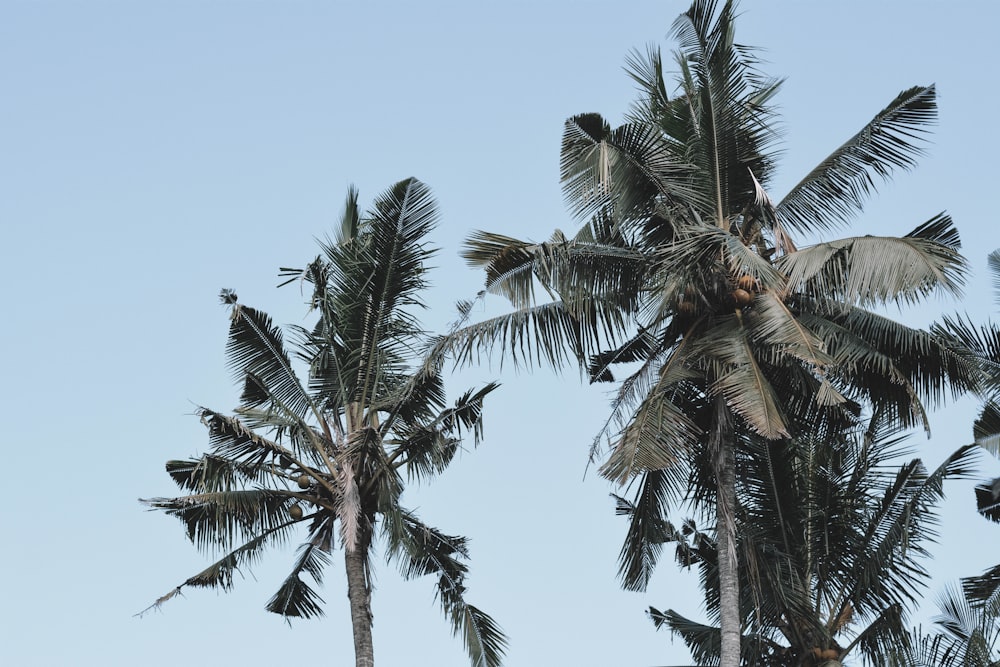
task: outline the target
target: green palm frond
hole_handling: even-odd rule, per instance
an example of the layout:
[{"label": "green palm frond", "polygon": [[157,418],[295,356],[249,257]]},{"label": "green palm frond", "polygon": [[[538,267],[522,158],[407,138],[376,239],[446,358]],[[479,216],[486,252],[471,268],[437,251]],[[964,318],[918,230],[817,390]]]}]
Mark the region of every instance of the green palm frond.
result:
[{"label": "green palm frond", "polygon": [[485,397],[500,386],[496,383],[489,383],[479,390],[470,389],[457,399],[454,406],[441,412],[436,418],[422,422],[410,422],[396,429],[397,437],[392,443],[392,451],[388,460],[398,467],[404,467],[412,480],[441,473],[455,456],[461,443],[463,431],[472,431],[475,446],[479,444],[482,436],[482,411]]},{"label": "green palm frond", "polygon": [[973,603],[996,604],[1000,596],[1000,564],[987,569],[980,575],[962,579],[962,587],[967,599]]},{"label": "green palm frond", "polygon": [[388,513],[383,527],[388,543],[387,558],[398,562],[401,574],[407,579],[428,575],[438,575],[437,596],[443,610],[452,622],[453,634],[463,639],[473,667],[496,667],[501,664],[508,642],[500,628],[492,618],[466,602],[464,579],[468,570],[463,561],[469,557],[465,539],[457,536],[449,536],[421,522],[413,513],[401,508],[398,512]]},{"label": "green palm frond", "polygon": [[796,317],[785,302],[774,291],[767,291],[756,296],[753,310],[744,318],[749,330],[749,334],[756,343],[776,348],[783,354],[789,354],[818,370],[834,363],[834,359],[826,352],[824,341],[806,327],[800,318]]},{"label": "green palm frond", "polygon": [[486,290],[504,296],[516,308],[526,308],[534,304],[534,286],[536,279],[547,291],[559,293],[566,304],[582,303],[585,307],[590,301],[598,300],[617,305],[625,312],[635,309],[635,295],[640,292],[648,262],[642,254],[632,248],[576,239],[568,240],[557,232],[548,243],[529,243],[483,232],[475,232],[466,240],[463,254],[470,263],[480,264],[486,272]]},{"label": "green palm frond", "polygon": [[230,548],[237,541],[287,524],[287,508],[295,502],[295,496],[290,492],[266,489],[249,489],[200,493],[174,498],[154,498],[141,501],[151,508],[162,511],[181,520],[186,526],[188,538],[201,549]]},{"label": "green palm frond", "polygon": [[[859,308],[851,308],[838,315],[818,316],[804,311],[798,316],[804,325],[826,342],[827,352],[836,360],[828,375],[844,396],[870,404],[875,412],[883,412],[892,423],[905,427],[922,426],[929,428],[924,406],[939,407],[946,399],[977,389],[978,375],[975,367],[949,347],[946,340],[930,332],[906,326],[887,317]],[[803,304],[803,309],[829,313],[835,309]]]},{"label": "green palm frond", "polygon": [[449,609],[452,622],[453,634],[463,639],[472,667],[499,667],[502,663],[508,643],[500,628],[492,618],[473,605],[465,604],[455,604]]},{"label": "green palm frond", "polygon": [[633,220],[651,212],[654,201],[660,196],[683,204],[697,195],[687,184],[687,167],[655,128],[639,123],[627,124],[613,130],[599,114],[581,114],[566,120],[561,149],[561,177],[565,199],[573,214],[583,220],[599,213],[611,204],[622,221]]},{"label": "green palm frond", "polygon": [[340,245],[344,245],[352,241],[356,238],[361,221],[361,214],[358,202],[359,194],[358,190],[354,185],[350,185],[345,199],[344,209],[340,219],[340,225],[336,232],[335,242]]},{"label": "green palm frond", "polygon": [[1000,404],[995,400],[990,400],[983,407],[982,411],[973,424],[973,433],[976,444],[997,456],[1000,456]]},{"label": "green palm frond", "polygon": [[741,417],[752,430],[767,438],[789,437],[788,427],[776,393],[757,360],[741,323],[735,317],[718,321],[712,330],[705,333],[696,343],[699,356],[713,364],[714,381],[710,390],[724,397],[729,408]]},{"label": "green palm frond", "polygon": [[664,544],[669,541],[680,541],[675,538],[677,532],[667,519],[669,499],[676,491],[666,470],[654,470],[641,475],[633,502],[612,493],[616,501],[616,515],[629,517],[629,527],[619,555],[619,569],[618,574],[624,588],[631,591],[644,591],[651,578]]},{"label": "green palm frond", "polygon": [[650,606],[648,613],[657,628],[666,627],[673,633],[680,637],[691,653],[693,660],[699,665],[706,667],[712,667],[719,664],[719,656],[721,644],[720,628],[690,620],[671,609],[662,611]]},{"label": "green palm frond", "polygon": [[206,587],[227,590],[232,589],[235,573],[243,568],[249,568],[261,558],[264,548],[282,543],[287,537],[287,533],[294,522],[290,521],[266,530],[227,553],[203,570],[189,578],[166,594],[157,599],[154,603],[136,615],[140,617],[153,610],[158,609],[166,602],[181,593],[184,587]]},{"label": "green palm frond", "polygon": [[944,649],[944,656],[953,660],[964,667],[992,667],[1000,661],[1000,616],[996,607],[969,599],[960,587],[946,587],[937,601],[941,614],[933,620],[939,629]]},{"label": "green palm frond", "polygon": [[[271,413],[259,414],[253,411],[240,411],[240,416],[233,417],[205,408],[199,408],[198,414],[209,432],[209,440],[213,454],[260,472],[286,468],[294,464],[302,468],[308,463],[321,466],[322,458],[317,455],[312,445],[317,435],[310,430],[308,438],[293,437],[301,423],[296,417],[284,424]],[[255,424],[270,427],[279,435],[290,435],[285,439],[291,447],[285,447],[273,440],[262,435],[251,427]]]},{"label": "green palm frond", "polygon": [[827,157],[791,190],[776,206],[780,221],[790,228],[804,232],[829,229],[843,224],[859,211],[876,187],[876,179],[885,180],[897,169],[911,169],[923,152],[923,142],[927,127],[936,120],[936,103],[935,86],[916,86],[903,91],[868,123],[864,128]]},{"label": "green palm frond", "polygon": [[[252,375],[255,381],[246,383],[241,400],[246,407],[257,407],[272,398],[271,406],[278,411],[286,410],[300,419],[317,410],[293,369],[284,345],[283,336],[280,329],[275,327],[267,314],[247,306],[234,303],[232,307],[230,329],[227,344],[227,355],[231,369],[241,381]],[[267,395],[260,391],[261,385],[270,389]]]},{"label": "green palm frond", "polygon": [[481,363],[490,351],[498,349],[517,366],[549,366],[554,369],[561,369],[573,361],[583,365],[589,347],[593,347],[591,335],[601,319],[596,312],[590,313],[590,322],[583,323],[567,310],[561,302],[551,302],[512,312],[468,325],[439,339],[437,343],[438,353],[447,354],[461,364]]},{"label": "green palm frond", "polygon": [[286,578],[279,589],[266,604],[266,610],[287,617],[309,618],[323,616],[322,605],[324,601],[301,577],[303,572],[308,573],[317,584],[322,583],[323,568],[329,565],[331,561],[329,554],[322,547],[312,543],[300,545],[298,557],[291,572]]},{"label": "green palm frond", "polygon": [[858,651],[868,658],[871,664],[883,664],[894,657],[897,659],[913,650],[911,643],[911,636],[904,626],[905,614],[903,607],[898,604],[891,604],[879,612],[876,618],[865,627],[854,639],[846,650],[850,651],[857,647]]},{"label": "green palm frond", "polygon": [[599,470],[603,477],[621,484],[641,473],[654,470],[677,471],[683,467],[686,458],[700,432],[681,408],[665,396],[649,396],[642,403],[620,436],[614,443],[609,454]]},{"label": "green palm frond", "polygon": [[227,491],[247,483],[260,481],[269,472],[259,466],[209,454],[204,454],[200,458],[184,460],[171,460],[166,462],[166,470],[173,480],[182,490],[199,492]]}]

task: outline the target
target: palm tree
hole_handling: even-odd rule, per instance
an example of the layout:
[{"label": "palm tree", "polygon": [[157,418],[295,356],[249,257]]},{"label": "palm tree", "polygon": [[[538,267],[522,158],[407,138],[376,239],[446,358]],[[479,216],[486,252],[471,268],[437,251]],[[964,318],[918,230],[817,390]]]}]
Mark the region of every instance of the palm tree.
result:
[{"label": "palm tree", "polygon": [[[846,656],[860,653],[866,664],[884,666],[910,648],[905,616],[917,601],[928,576],[920,561],[929,556],[925,544],[935,538],[936,508],[943,498],[943,479],[970,477],[978,449],[974,444],[960,448],[930,473],[918,459],[895,464],[906,450],[901,438],[881,432],[874,421],[864,433],[850,433],[836,442],[803,437],[782,443],[754,437],[744,444],[738,464],[739,492],[742,532],[739,540],[742,617],[747,620],[742,643],[742,664],[748,667],[806,667],[843,662]],[[681,565],[698,567],[710,614],[717,618],[719,597],[718,550],[712,531],[701,531],[693,519],[678,528],[666,521],[658,526],[662,543],[676,543],[676,559]],[[719,664],[719,628],[693,621],[672,610],[649,608],[656,627],[665,626],[682,637],[699,664]],[[634,504],[618,497],[618,512],[634,517]]]},{"label": "palm tree", "polygon": [[[486,270],[486,290],[509,298],[515,312],[465,327],[442,345],[464,360],[474,360],[481,350],[502,347],[517,361],[558,366],[576,358],[594,382],[613,381],[612,368],[624,363],[630,372],[620,384],[607,425],[595,439],[592,458],[610,442],[600,473],[617,483],[636,483],[637,521],[655,522],[688,488],[690,458],[711,461],[711,489],[697,497],[715,505],[720,566],[721,665],[731,667],[739,663],[740,616],[736,551],[737,517],[734,472],[737,444],[751,435],[771,440],[785,440],[806,423],[839,431],[865,408],[896,428],[928,425],[924,408],[971,386],[971,368],[926,331],[906,327],[869,309],[883,305],[912,303],[937,290],[959,294],[966,269],[950,217],[939,213],[903,237],[859,236],[798,248],[792,234],[826,230],[848,222],[883,178],[915,164],[924,131],[937,112],[933,85],[904,90],[866,126],[824,160],[776,204],[766,192],[774,171],[775,117],[768,104],[780,85],[758,72],[752,50],[734,42],[734,3],[697,0],[675,23],[679,95],[670,98],[659,51],[633,55],[628,64],[643,93],[626,123],[614,129],[596,113],[568,119],[562,145],[562,179],[568,202],[585,226],[570,238],[557,231],[547,243],[530,242],[480,231],[467,240],[466,260]],[[640,590],[647,584],[659,551],[640,528],[623,553],[622,574],[626,588]],[[555,298],[550,302],[534,302],[536,280]]]},{"label": "palm tree", "polygon": [[[424,264],[433,253],[425,239],[438,218],[437,207],[427,186],[412,178],[397,183],[378,198],[365,218],[359,212],[356,190],[350,189],[337,238],[320,244],[323,253],[303,270],[283,269],[283,276],[312,285],[310,306],[319,316],[312,329],[293,328],[290,347],[266,313],[239,303],[235,292],[224,290],[221,297],[231,310],[227,352],[232,370],[244,386],[239,406],[232,415],[201,407],[198,412],[209,433],[210,451],[195,459],[167,462],[166,470],[186,495],[174,498],[154,498],[143,502],[184,522],[190,540],[204,550],[223,550],[224,556],[155,602],[156,607],[187,586],[231,588],[235,571],[257,562],[266,546],[286,541],[295,530],[304,529],[305,537],[291,571],[266,608],[287,618],[320,616],[322,600],[302,575],[319,583],[338,541],[343,546],[357,667],[373,665],[371,606],[372,555],[380,532],[389,559],[395,561],[404,577],[437,576],[437,597],[476,666],[500,666],[507,641],[494,620],[465,600],[467,541],[427,525],[400,503],[405,480],[426,480],[446,469],[460,447],[462,436],[471,432],[477,445],[481,435],[483,400],[497,385],[467,391],[451,406],[446,405],[440,362],[421,358],[418,352],[427,339],[413,313],[427,284]],[[301,381],[294,362],[304,364],[307,381]]]},{"label": "palm tree", "polygon": [[[1000,456],[1000,326],[991,322],[977,326],[968,317],[956,316],[951,318],[945,317],[941,325],[935,325],[934,332],[947,339],[955,350],[981,370],[983,379],[982,394],[984,398],[983,406],[973,425],[974,442],[995,456]],[[967,578],[963,582],[964,592],[973,603],[986,603],[1000,594],[1000,565],[996,565],[979,576]],[[980,513],[992,521],[1000,523],[1000,477],[989,482],[979,485],[975,490],[977,505]],[[993,284],[996,302],[1000,307],[1000,250],[994,250],[988,257],[988,265],[993,277]]]}]

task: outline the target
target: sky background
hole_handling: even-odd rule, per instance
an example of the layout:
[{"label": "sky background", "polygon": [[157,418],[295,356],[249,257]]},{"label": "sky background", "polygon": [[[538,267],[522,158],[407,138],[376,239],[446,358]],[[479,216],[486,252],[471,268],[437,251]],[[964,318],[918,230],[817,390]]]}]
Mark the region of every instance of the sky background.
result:
[{"label": "sky background", "polygon": [[[332,229],[349,183],[358,185],[364,205],[396,180],[415,175],[433,188],[443,214],[425,324],[440,331],[453,317],[452,303],[479,291],[482,278],[457,257],[461,241],[475,228],[536,240],[577,228],[564,209],[558,178],[559,142],[566,117],[596,110],[618,124],[636,93],[622,66],[629,51],[655,42],[670,52],[669,27],[687,1],[350,2],[170,0],[68,2],[0,0],[0,285],[5,315],[1,331],[6,475],[0,489],[0,664],[30,666],[351,664],[354,651],[339,557],[322,588],[328,617],[289,625],[263,609],[294,559],[294,545],[272,553],[229,594],[194,589],[140,620],[134,614],[210,562],[186,541],[179,521],[143,510],[137,498],[176,494],[162,464],[202,452],[207,442],[194,406],[230,410],[239,396],[224,362],[227,315],[216,299],[220,288],[235,288],[243,302],[269,311],[277,323],[302,324],[309,320],[297,287],[275,288],[279,266],[304,266],[316,253],[315,239]],[[685,647],[647,621],[648,605],[700,615],[696,575],[679,571],[667,556],[646,594],[620,592],[614,573],[625,522],[614,516],[609,484],[585,470],[588,446],[607,413],[606,387],[583,387],[575,371],[522,373],[496,365],[464,371],[452,381],[452,394],[494,378],[504,384],[487,402],[485,443],[461,456],[433,485],[408,490],[404,499],[431,525],[471,538],[470,600],[494,616],[511,638],[507,665],[651,666],[689,663]],[[965,303],[937,300],[900,316],[920,325],[959,308],[982,320],[995,311],[984,258],[1000,244],[995,218],[998,85],[995,67],[995,33],[1000,6],[990,1],[745,2],[737,25],[739,42],[763,47],[769,74],[788,78],[778,100],[784,119],[785,155],[771,193],[775,200],[905,88],[937,82],[941,117],[927,155],[916,172],[899,174],[846,233],[902,234],[946,208],[956,220],[972,270]],[[378,558],[374,635],[378,664],[462,666],[468,662],[434,601],[432,580],[403,581]],[[976,516],[969,484],[951,484],[928,599],[947,582],[1000,562],[1000,528]],[[970,439],[975,403],[966,399],[932,413],[933,437],[912,439],[930,466]]]}]

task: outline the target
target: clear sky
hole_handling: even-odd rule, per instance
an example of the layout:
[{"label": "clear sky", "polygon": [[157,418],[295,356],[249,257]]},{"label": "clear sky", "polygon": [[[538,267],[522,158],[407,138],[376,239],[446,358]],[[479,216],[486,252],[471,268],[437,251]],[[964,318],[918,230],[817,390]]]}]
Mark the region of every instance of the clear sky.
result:
[{"label": "clear sky", "polygon": [[[296,287],[275,288],[279,266],[304,266],[335,220],[348,184],[357,183],[364,203],[398,179],[414,175],[432,186],[443,211],[427,326],[439,329],[453,317],[452,302],[478,292],[481,278],[456,255],[462,239],[475,228],[539,240],[575,226],[563,207],[557,174],[562,121],[576,113],[598,111],[618,123],[635,93],[621,66],[629,50],[658,42],[669,52],[668,27],[687,1],[510,0],[499,2],[148,0],[0,1],[0,250],[5,470],[0,492],[0,664],[34,666],[350,664],[353,656],[344,580],[338,558],[323,589],[328,617],[289,626],[263,608],[293,560],[293,546],[273,553],[229,595],[195,589],[141,620],[132,616],[209,562],[184,537],[179,521],[144,511],[136,498],[175,494],[162,463],[203,452],[206,433],[192,413],[196,404],[229,411],[239,396],[225,367],[226,312],[216,301],[220,287],[234,287],[243,302],[268,310],[280,323],[303,323],[306,313]],[[406,500],[430,524],[471,538],[470,600],[495,616],[511,638],[508,665],[650,666],[686,663],[686,649],[645,619],[648,605],[699,615],[696,575],[679,572],[667,557],[647,594],[619,592],[614,572],[625,523],[615,517],[607,483],[584,471],[589,443],[606,413],[606,388],[582,387],[575,372],[521,374],[496,366],[465,371],[453,383],[453,392],[496,377],[504,386],[487,401],[486,440],[431,486],[407,491]],[[991,1],[774,2],[744,0],[738,40],[764,48],[770,74],[788,77],[778,101],[784,114],[786,155],[772,193],[774,200],[906,87],[937,82],[941,118],[926,158],[915,172],[899,174],[850,231],[901,235],[945,208],[957,221],[973,271],[965,304],[937,301],[902,316],[922,324],[959,307],[980,319],[997,310],[989,294],[985,255],[1000,245],[995,218],[998,86],[994,44],[1000,6]],[[374,649],[379,665],[465,665],[464,654],[434,602],[432,580],[400,583],[395,570],[378,561]],[[930,589],[1000,561],[1000,528],[976,516],[969,485],[954,484]],[[975,404],[967,400],[933,413],[933,439],[914,438],[931,466],[969,439]]]}]

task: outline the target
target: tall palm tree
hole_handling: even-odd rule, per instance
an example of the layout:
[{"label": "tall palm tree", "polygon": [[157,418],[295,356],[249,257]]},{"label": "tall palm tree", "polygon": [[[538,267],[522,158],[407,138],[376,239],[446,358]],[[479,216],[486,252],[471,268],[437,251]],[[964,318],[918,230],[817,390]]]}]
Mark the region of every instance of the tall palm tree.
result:
[{"label": "tall palm tree", "polygon": [[[166,470],[186,495],[143,501],[183,521],[189,538],[202,549],[224,551],[224,556],[155,602],[156,607],[187,586],[231,588],[234,572],[259,560],[265,547],[286,541],[295,530],[304,529],[305,537],[291,571],[266,607],[288,618],[320,616],[322,599],[303,578],[305,574],[319,584],[338,541],[343,548],[357,666],[374,665],[371,625],[371,559],[380,533],[389,559],[395,561],[404,577],[437,576],[437,597],[456,634],[461,636],[474,666],[500,666],[507,641],[494,620],[465,600],[466,540],[429,527],[401,503],[405,480],[429,479],[445,469],[458,451],[462,436],[470,432],[477,444],[481,436],[483,400],[497,385],[467,391],[451,406],[446,405],[440,363],[419,356],[427,339],[413,313],[427,284],[425,263],[433,253],[425,241],[439,214],[428,187],[413,178],[397,183],[380,196],[366,217],[359,212],[356,190],[350,189],[337,238],[321,244],[322,253],[304,270],[283,269],[283,276],[312,285],[311,308],[319,316],[312,329],[293,328],[290,347],[266,313],[239,303],[235,293],[224,289],[222,299],[231,309],[227,350],[230,366],[243,387],[240,404],[231,415],[201,407],[198,412],[209,433],[211,450],[196,459],[167,462]],[[296,362],[304,367],[306,382],[301,381]]]},{"label": "tall palm tree", "polygon": [[[737,516],[734,464],[737,443],[749,435],[775,440],[788,439],[804,422],[839,430],[865,409],[882,415],[895,427],[927,426],[925,407],[971,385],[968,365],[927,332],[907,327],[869,310],[887,303],[910,304],[937,290],[959,294],[965,271],[957,234],[948,215],[938,214],[903,237],[858,236],[799,248],[792,235],[830,229],[849,221],[884,177],[913,166],[921,151],[921,136],[937,112],[933,85],[904,90],[866,126],[824,160],[776,204],[767,191],[775,167],[775,116],[768,105],[780,85],[758,72],[752,50],[734,42],[735,3],[698,0],[675,23],[679,95],[670,97],[660,53],[635,54],[628,64],[643,93],[626,123],[615,129],[596,113],[568,119],[562,144],[562,179],[569,206],[585,224],[572,238],[557,232],[547,243],[530,242],[480,231],[467,240],[466,259],[486,270],[486,291],[506,296],[516,309],[513,313],[467,326],[443,344],[461,359],[473,360],[481,349],[501,347],[521,362],[560,365],[575,358],[595,381],[613,381],[612,367],[624,363],[631,373],[621,382],[607,425],[596,437],[592,456],[610,442],[600,473],[619,483],[636,483],[638,516],[650,521],[665,514],[669,500],[686,493],[691,455],[712,462],[711,489],[697,496],[715,505],[720,562],[721,665],[733,667],[739,662],[740,618],[736,552]],[[623,583],[632,590],[646,586],[659,549],[640,537],[623,553]],[[534,302],[536,280],[555,298],[550,302]]]},{"label": "tall palm tree", "polygon": [[[910,643],[905,614],[917,603],[928,576],[920,561],[930,555],[925,545],[935,538],[936,509],[943,497],[943,479],[970,477],[978,448],[972,444],[959,449],[929,473],[918,458],[899,464],[899,456],[906,452],[901,439],[880,432],[874,421],[864,433],[851,433],[835,442],[804,437],[782,442],[754,438],[744,444],[738,464],[740,512],[744,529],[739,538],[742,617],[745,621],[741,663],[747,667],[806,667],[843,662],[846,656],[860,654],[866,664],[881,666],[904,654]],[[676,561],[699,570],[710,614],[717,618],[719,597],[718,552],[713,531],[701,531],[693,519],[678,528],[666,521],[658,526],[662,543],[676,543]],[[675,611],[650,608],[651,619],[681,636],[699,664],[719,664],[719,628],[689,620]],[[633,503],[618,497],[618,513],[631,517],[636,512]]]}]

